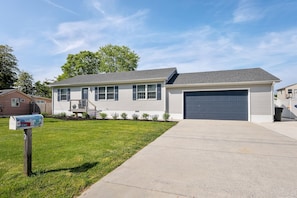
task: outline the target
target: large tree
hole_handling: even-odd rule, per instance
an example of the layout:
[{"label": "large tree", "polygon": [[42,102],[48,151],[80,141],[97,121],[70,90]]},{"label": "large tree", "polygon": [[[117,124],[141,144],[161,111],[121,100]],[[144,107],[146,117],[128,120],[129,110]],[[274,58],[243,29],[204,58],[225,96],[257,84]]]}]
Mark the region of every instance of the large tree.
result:
[{"label": "large tree", "polygon": [[17,64],[17,59],[14,55],[13,53],[13,49],[10,46],[6,45],[0,45],[0,89],[3,89],[12,88],[17,79],[17,75],[19,71]]},{"label": "large tree", "polygon": [[106,72],[114,72],[131,71],[135,70],[137,67],[139,56],[129,49],[128,47],[124,46],[111,45],[107,45],[102,47],[101,47],[97,53],[100,58],[100,70]]},{"label": "large tree", "polygon": [[107,45],[99,48],[98,52],[82,51],[77,54],[68,54],[67,61],[61,68],[63,72],[62,74],[58,76],[57,80],[61,80],[79,75],[88,74],[97,74],[103,72],[111,72],[132,71],[137,68],[139,57],[135,52],[131,51],[128,47],[124,46],[111,45]]},{"label": "large tree", "polygon": [[32,75],[27,72],[23,71],[19,73],[18,79],[15,84],[15,85],[18,89],[24,93],[29,94],[33,94],[33,79]]},{"label": "large tree", "polygon": [[51,89],[48,85],[51,83],[47,81],[41,82],[42,81],[37,81],[36,83],[35,81],[34,88],[34,95],[40,96],[42,97],[51,98],[52,92],[51,93]]}]

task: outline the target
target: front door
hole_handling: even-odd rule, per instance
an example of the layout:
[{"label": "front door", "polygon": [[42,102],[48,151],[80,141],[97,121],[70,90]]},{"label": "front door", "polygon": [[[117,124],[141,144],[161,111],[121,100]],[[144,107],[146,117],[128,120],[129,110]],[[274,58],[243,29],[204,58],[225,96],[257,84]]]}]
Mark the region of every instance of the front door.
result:
[{"label": "front door", "polygon": [[81,107],[84,108],[86,107],[88,98],[88,88],[82,88],[82,94]]}]

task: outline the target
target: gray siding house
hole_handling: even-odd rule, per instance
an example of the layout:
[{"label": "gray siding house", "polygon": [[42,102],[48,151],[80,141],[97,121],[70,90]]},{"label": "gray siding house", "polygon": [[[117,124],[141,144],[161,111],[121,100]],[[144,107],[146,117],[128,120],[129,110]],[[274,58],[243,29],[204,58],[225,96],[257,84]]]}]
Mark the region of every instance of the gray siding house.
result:
[{"label": "gray siding house", "polygon": [[91,115],[96,115],[100,112],[107,113],[110,118],[113,113],[120,114],[124,112],[131,118],[134,113],[140,116],[144,113],[151,115],[158,115],[160,119],[165,111],[171,115],[170,119],[178,120],[185,119],[207,119],[230,120],[244,120],[254,122],[273,122],[274,110],[273,98],[274,84],[280,80],[276,77],[260,68],[208,72],[186,73],[179,74],[176,68],[167,68],[163,69],[145,70],[125,72],[111,73],[91,75],[81,75],[51,84],[52,92],[53,115],[64,112],[69,115],[76,113],[81,113],[85,112]]}]

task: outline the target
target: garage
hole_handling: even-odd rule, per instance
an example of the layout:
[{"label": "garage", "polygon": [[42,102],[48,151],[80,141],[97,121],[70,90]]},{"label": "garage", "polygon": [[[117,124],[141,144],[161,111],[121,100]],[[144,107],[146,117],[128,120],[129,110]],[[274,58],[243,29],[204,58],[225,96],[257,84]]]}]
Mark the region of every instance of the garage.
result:
[{"label": "garage", "polygon": [[184,92],[184,119],[203,119],[226,120],[248,120],[248,90],[225,90],[223,91],[202,91],[188,92]]}]

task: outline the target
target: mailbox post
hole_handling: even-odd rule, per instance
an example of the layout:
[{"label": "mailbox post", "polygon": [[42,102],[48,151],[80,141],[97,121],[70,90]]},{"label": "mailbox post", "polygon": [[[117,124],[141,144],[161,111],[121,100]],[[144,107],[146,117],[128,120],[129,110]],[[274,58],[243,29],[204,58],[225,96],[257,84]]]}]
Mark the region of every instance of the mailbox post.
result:
[{"label": "mailbox post", "polygon": [[10,116],[9,123],[9,129],[14,130],[19,130],[23,129],[24,131],[24,172],[27,176],[31,176],[32,172],[32,128],[39,127],[43,125],[43,116],[39,114],[34,115],[14,116]]}]

